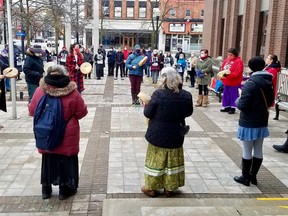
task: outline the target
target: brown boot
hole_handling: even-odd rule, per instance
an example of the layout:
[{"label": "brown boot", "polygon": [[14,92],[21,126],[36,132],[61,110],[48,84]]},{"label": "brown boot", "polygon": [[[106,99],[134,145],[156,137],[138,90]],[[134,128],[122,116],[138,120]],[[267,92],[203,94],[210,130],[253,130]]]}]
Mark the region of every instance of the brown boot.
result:
[{"label": "brown boot", "polygon": [[156,197],[157,196],[157,192],[154,190],[149,190],[144,187],[146,186],[142,186],[141,191],[146,195],[152,197]]},{"label": "brown boot", "polygon": [[203,96],[204,95],[198,95],[198,100],[196,101],[196,105],[195,106],[197,107],[202,106]]},{"label": "brown boot", "polygon": [[208,95],[204,95],[203,98],[202,106],[204,107],[208,107],[207,106],[209,103],[208,99]]}]

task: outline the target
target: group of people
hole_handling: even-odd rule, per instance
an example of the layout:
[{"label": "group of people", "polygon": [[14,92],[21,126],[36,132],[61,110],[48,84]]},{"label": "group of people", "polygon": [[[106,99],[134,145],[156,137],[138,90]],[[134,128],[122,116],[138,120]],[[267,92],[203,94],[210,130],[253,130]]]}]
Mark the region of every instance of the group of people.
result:
[{"label": "group of people", "polygon": [[[185,185],[184,151],[183,146],[185,135],[182,131],[185,126],[185,119],[193,114],[193,101],[191,93],[183,88],[183,70],[186,66],[185,54],[180,51],[176,57],[176,68],[172,66],[175,62],[168,52],[169,61],[161,60],[160,53],[152,52],[151,58],[143,65],[138,64],[145,56],[140,46],[135,44],[132,52],[125,60],[125,67],[123,57],[124,53],[120,54],[115,53],[119,68],[127,68],[131,85],[132,103],[138,100],[137,96],[141,90],[142,79],[148,66],[152,75],[158,78],[160,69],[161,71],[159,88],[154,91],[149,102],[144,104],[144,116],[149,119],[147,131],[145,137],[148,142],[145,164],[145,184],[140,190],[145,194],[152,197],[157,196],[159,190],[164,189],[164,194],[169,197],[180,187]],[[52,185],[59,185],[59,199],[63,201],[77,192],[79,177],[78,158],[80,134],[79,120],[87,115],[88,111],[81,94],[84,89],[83,82],[83,74],[79,72],[80,65],[86,60],[92,62],[91,56],[86,58],[80,51],[79,45],[73,44],[70,48],[64,65],[55,65],[48,68],[44,78],[42,52],[41,48],[35,46],[28,49],[23,69],[28,88],[29,100],[29,115],[34,116],[38,103],[45,94],[55,97],[61,97],[64,118],[67,122],[66,129],[62,143],[51,151],[39,150],[42,155],[41,179],[42,189],[42,198],[47,199],[51,197],[52,191]],[[228,50],[228,56],[223,63],[221,69],[227,71],[221,79],[224,85],[223,106],[222,111],[234,114],[237,107],[240,111],[239,124],[237,136],[243,143],[242,166],[242,175],[233,177],[235,181],[247,186],[251,183],[257,185],[257,174],[261,166],[263,158],[263,142],[265,137],[269,136],[268,123],[269,114],[268,110],[274,103],[277,75],[281,67],[276,55],[269,55],[265,61],[260,57],[254,57],[249,60],[248,65],[251,70],[248,81],[241,87],[244,65],[238,54],[236,49],[232,48]],[[196,74],[199,91],[196,106],[208,106],[208,93],[207,86],[211,78],[212,64],[207,48],[200,51],[200,58],[193,56],[189,59],[191,74]],[[101,45],[94,57],[96,64],[96,76],[103,77],[103,71],[97,69],[101,61],[104,68],[106,52]],[[0,74],[1,86],[2,91],[4,84],[4,76]],[[111,49],[106,56],[114,55]],[[108,63],[110,70],[110,77],[114,73]],[[120,76],[126,74],[120,69]],[[4,66],[0,64],[2,72]],[[4,94],[0,92],[1,99]],[[288,146],[288,140],[284,145]]]}]

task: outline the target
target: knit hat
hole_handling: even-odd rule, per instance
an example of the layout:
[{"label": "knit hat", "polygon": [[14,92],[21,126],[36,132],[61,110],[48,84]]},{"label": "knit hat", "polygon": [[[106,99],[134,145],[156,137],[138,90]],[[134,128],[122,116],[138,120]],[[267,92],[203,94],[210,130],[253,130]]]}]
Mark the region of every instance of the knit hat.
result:
[{"label": "knit hat", "polygon": [[65,68],[63,66],[59,65],[52,65],[54,66],[50,66],[47,70],[47,74],[44,78],[45,83],[46,83],[49,85],[54,86],[60,88],[62,88],[66,86],[70,83],[70,78],[64,74],[68,73],[67,72]]},{"label": "knit hat", "polygon": [[248,67],[254,72],[258,71],[262,71],[263,70],[265,66],[265,62],[262,57],[258,56],[251,58],[248,63]]},{"label": "knit hat", "polygon": [[141,49],[140,45],[136,44],[133,49],[133,50],[140,49]]}]

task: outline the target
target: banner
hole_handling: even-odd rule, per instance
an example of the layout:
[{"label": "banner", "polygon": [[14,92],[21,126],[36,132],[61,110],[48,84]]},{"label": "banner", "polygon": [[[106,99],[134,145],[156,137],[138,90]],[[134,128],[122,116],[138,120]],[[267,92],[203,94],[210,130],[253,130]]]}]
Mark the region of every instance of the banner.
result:
[{"label": "banner", "polygon": [[1,10],[5,9],[3,7],[3,1],[5,0],[0,0],[0,10]]}]

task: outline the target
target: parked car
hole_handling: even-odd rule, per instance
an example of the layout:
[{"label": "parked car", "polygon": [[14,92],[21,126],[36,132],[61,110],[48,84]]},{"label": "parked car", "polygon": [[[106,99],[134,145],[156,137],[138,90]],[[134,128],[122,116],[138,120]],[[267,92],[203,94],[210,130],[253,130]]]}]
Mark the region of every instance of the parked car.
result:
[{"label": "parked car", "polygon": [[[56,45],[55,41],[55,37],[48,37],[46,41],[47,47],[55,47],[55,43]],[[59,47],[59,44],[58,45]]]}]

